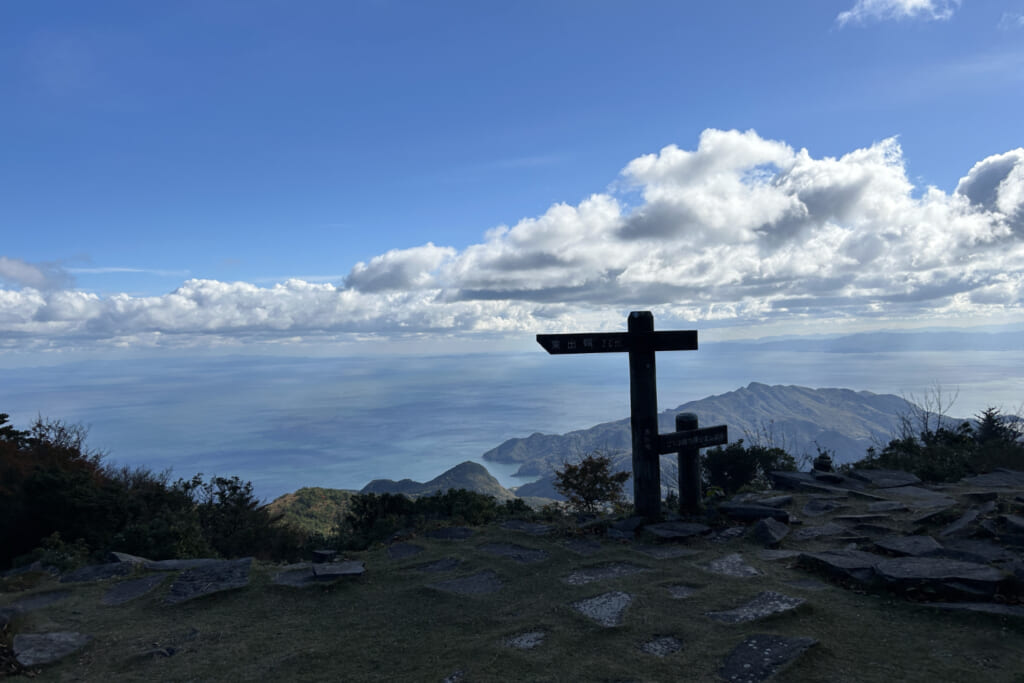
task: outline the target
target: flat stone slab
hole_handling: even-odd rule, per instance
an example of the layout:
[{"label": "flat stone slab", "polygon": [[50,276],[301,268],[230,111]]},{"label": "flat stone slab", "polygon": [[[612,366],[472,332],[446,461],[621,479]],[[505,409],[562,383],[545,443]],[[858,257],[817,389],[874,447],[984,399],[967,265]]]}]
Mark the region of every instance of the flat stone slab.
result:
[{"label": "flat stone slab", "polygon": [[1018,559],[1018,555],[1004,547],[991,541],[975,539],[951,539],[944,540],[942,549],[936,553],[939,556],[982,564],[991,563],[1011,562]]},{"label": "flat stone slab", "polygon": [[991,472],[962,479],[961,483],[980,488],[1024,488],[1024,471],[1019,471],[1002,468],[997,468]]},{"label": "flat stone slab", "polygon": [[805,567],[821,571],[835,577],[852,579],[861,583],[870,583],[874,578],[874,567],[877,562],[887,559],[883,556],[857,550],[837,550],[817,553],[801,553],[799,560],[799,564]]},{"label": "flat stone slab", "polygon": [[146,561],[143,566],[148,570],[157,571],[176,571],[197,569],[207,567],[218,566],[225,561],[213,558],[195,558],[193,559],[173,559],[154,561]]},{"label": "flat stone slab", "polygon": [[520,563],[527,564],[537,563],[547,560],[549,555],[546,551],[509,543],[491,543],[480,545],[477,549],[486,554],[494,556],[506,557]]},{"label": "flat stone slab", "polygon": [[846,534],[849,530],[844,526],[832,522],[828,522],[822,525],[809,526],[796,530],[793,534],[793,538],[797,540],[806,540],[824,537],[835,536]]},{"label": "flat stone slab", "polygon": [[868,512],[876,513],[889,512],[902,512],[909,511],[910,508],[904,503],[899,501],[878,501],[867,504],[867,508]]},{"label": "flat stone slab", "polygon": [[772,547],[778,545],[780,541],[788,535],[790,531],[789,526],[782,522],[770,517],[759,520],[752,528],[749,533],[750,537],[756,542],[766,546]]},{"label": "flat stone slab", "polygon": [[615,627],[622,623],[624,613],[633,599],[631,595],[620,591],[613,591],[572,603],[573,609],[596,622],[603,627]]},{"label": "flat stone slab", "polygon": [[857,469],[850,473],[851,477],[868,483],[878,488],[889,488],[920,484],[921,480],[913,474],[897,470],[889,470]]},{"label": "flat stone slab", "polygon": [[132,566],[127,563],[115,562],[106,564],[85,566],[70,572],[61,577],[60,582],[64,583],[98,581],[128,575],[132,570]]},{"label": "flat stone slab", "polygon": [[387,553],[389,558],[397,560],[406,559],[414,556],[424,551],[423,547],[418,545],[406,542],[397,542],[387,546]]},{"label": "flat stone slab", "polygon": [[682,643],[677,638],[670,636],[660,636],[641,644],[640,649],[647,654],[659,657],[665,657],[682,650]]},{"label": "flat stone slab", "polygon": [[942,550],[942,545],[931,536],[921,535],[911,535],[907,536],[892,536],[876,539],[873,543],[880,549],[901,555],[917,557],[932,554]]},{"label": "flat stone slab", "polygon": [[766,498],[762,498],[751,501],[757,504],[780,508],[791,505],[793,502],[793,495],[780,495]]},{"label": "flat stone slab", "polygon": [[14,636],[12,648],[15,658],[21,666],[29,668],[51,663],[67,656],[83,648],[92,640],[91,636],[75,632],[52,632],[53,633],[18,634]]},{"label": "flat stone slab", "polygon": [[313,586],[322,586],[323,582],[318,580],[314,575],[310,566],[300,568],[287,569],[275,575],[272,580],[274,584],[298,588],[307,588]]},{"label": "flat stone slab", "polygon": [[551,525],[542,524],[523,520],[508,520],[499,525],[504,529],[525,533],[529,535],[538,536],[546,535],[552,531],[554,527]]},{"label": "flat stone slab", "polygon": [[794,550],[772,549],[763,549],[758,552],[758,557],[763,560],[774,561],[793,558],[799,556],[802,552]]},{"label": "flat stone slab", "polygon": [[657,559],[673,559],[698,555],[700,551],[695,550],[675,545],[655,545],[641,544],[634,547],[636,551]]},{"label": "flat stone slab", "polygon": [[481,595],[493,593],[501,589],[503,583],[494,571],[487,570],[469,576],[457,578],[433,584],[429,586],[443,592],[465,595]]},{"label": "flat stone slab", "polygon": [[515,635],[505,640],[505,644],[509,647],[522,650],[530,650],[542,645],[547,633],[541,630],[535,630]]},{"label": "flat stone slab", "polygon": [[897,498],[913,508],[922,510],[926,509],[951,507],[957,503],[954,499],[942,493],[916,486],[903,486],[885,489],[886,496]]},{"label": "flat stone slab", "polygon": [[832,498],[812,498],[806,502],[801,511],[805,515],[809,517],[818,517],[842,509],[849,507],[848,505]]},{"label": "flat stone slab", "polygon": [[801,488],[806,484],[816,484],[816,481],[811,474],[803,472],[779,471],[772,471],[768,473],[769,478],[776,489],[781,489],[796,490]]},{"label": "flat stone slab", "polygon": [[994,603],[983,603],[957,602],[955,603],[925,603],[927,606],[940,609],[958,611],[965,611],[979,613],[984,613],[1017,618],[1024,619],[1024,606],[1018,605],[1010,605]]},{"label": "flat stone slab", "polygon": [[564,547],[577,554],[585,556],[590,556],[600,551],[602,547],[600,542],[596,540],[582,539],[572,539],[564,543]]},{"label": "flat stone slab", "polygon": [[922,557],[885,558],[874,565],[875,572],[883,579],[890,583],[909,584],[961,583],[994,593],[1006,577],[1004,573],[990,566],[945,558]]},{"label": "flat stone slab", "polygon": [[466,527],[441,527],[441,528],[430,530],[425,534],[431,538],[445,540],[463,540],[473,535],[473,529]]},{"label": "flat stone slab", "polygon": [[702,567],[707,571],[724,576],[739,578],[748,578],[761,575],[760,571],[746,563],[740,553],[733,553],[723,557],[713,560]]},{"label": "flat stone slab", "polygon": [[597,566],[584,568],[574,571],[561,580],[565,583],[571,585],[585,585],[597,581],[612,579],[644,572],[651,571],[643,566],[622,562],[616,562]]},{"label": "flat stone slab", "polygon": [[452,557],[447,557],[431,562],[419,564],[413,567],[416,571],[431,573],[440,573],[454,570],[458,568],[462,565],[462,560]]},{"label": "flat stone slab", "polygon": [[120,582],[111,587],[104,595],[101,600],[104,605],[113,606],[123,604],[147,594],[166,580],[166,576],[157,574]]},{"label": "flat stone slab", "polygon": [[[978,518],[982,512],[981,508],[973,507],[965,512],[962,516],[939,532],[939,535],[944,538],[951,537],[964,537],[972,535],[974,532],[973,524]],[[995,505],[990,502],[990,505]]]},{"label": "flat stone slab", "polygon": [[729,683],[758,683],[767,680],[797,659],[810,648],[818,643],[815,639],[807,637],[790,638],[769,634],[759,634],[750,636],[732,650],[725,659],[719,673]]},{"label": "flat stone slab", "polygon": [[749,521],[757,520],[767,518],[773,518],[783,522],[788,521],[789,516],[788,512],[778,507],[755,503],[748,503],[728,502],[720,503],[717,509],[720,513],[733,519]]},{"label": "flat stone slab", "polygon": [[235,560],[224,560],[186,570],[179,575],[170,588],[165,600],[168,604],[175,604],[213,593],[245,587],[249,584],[249,575],[252,561],[252,557]]},{"label": "flat stone slab", "polygon": [[751,600],[731,610],[707,612],[706,616],[723,623],[745,623],[762,619],[771,616],[795,610],[806,602],[803,598],[793,597],[772,591],[761,592]]},{"label": "flat stone slab", "polygon": [[365,564],[361,561],[354,561],[350,561],[319,563],[312,564],[312,572],[316,579],[320,581],[327,581],[344,577],[360,576],[365,573]]},{"label": "flat stone slab", "polygon": [[24,597],[11,603],[8,607],[19,613],[32,611],[43,608],[67,598],[71,595],[71,591],[67,590],[56,590]]},{"label": "flat stone slab", "polygon": [[684,584],[674,584],[666,587],[672,599],[685,599],[690,597],[696,593],[699,589],[695,587]]},{"label": "flat stone slab", "polygon": [[644,530],[662,539],[672,541],[683,540],[710,533],[711,528],[703,524],[683,522],[665,522],[646,526],[645,525]]}]

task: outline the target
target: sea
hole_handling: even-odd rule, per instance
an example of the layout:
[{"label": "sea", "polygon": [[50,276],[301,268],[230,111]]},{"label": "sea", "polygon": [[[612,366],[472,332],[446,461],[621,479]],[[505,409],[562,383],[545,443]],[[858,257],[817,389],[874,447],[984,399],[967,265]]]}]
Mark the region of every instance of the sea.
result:
[{"label": "sea", "polygon": [[[171,471],[172,478],[202,475],[238,476],[253,483],[256,495],[264,502],[307,485],[356,490],[377,478],[428,480],[466,460],[480,462],[507,487],[529,482],[514,476],[515,467],[482,461],[481,454],[510,438],[580,429],[629,416],[628,362],[624,354],[553,356],[538,352],[379,356],[307,357],[238,355],[146,357],[0,368],[0,410],[22,429],[39,415],[88,426],[90,447],[103,451],[111,464]],[[1024,399],[1024,351],[1005,346],[995,350],[905,350],[862,352],[820,350],[820,345],[725,343],[705,345],[698,353],[659,352],[657,362],[659,409],[673,408],[685,402],[732,391],[753,382],[814,387],[839,387],[925,400],[940,391],[948,415],[967,418],[990,406],[1017,413]]]}]

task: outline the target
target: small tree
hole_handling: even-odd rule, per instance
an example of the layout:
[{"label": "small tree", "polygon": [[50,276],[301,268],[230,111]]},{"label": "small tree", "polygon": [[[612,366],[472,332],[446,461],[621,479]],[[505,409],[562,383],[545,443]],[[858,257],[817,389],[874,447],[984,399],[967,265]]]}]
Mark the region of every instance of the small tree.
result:
[{"label": "small tree", "polygon": [[579,512],[596,512],[602,503],[616,504],[623,500],[623,486],[630,476],[628,472],[613,472],[611,455],[597,450],[582,457],[578,464],[565,463],[562,469],[555,472],[554,486],[558,492],[565,496],[571,506]]}]

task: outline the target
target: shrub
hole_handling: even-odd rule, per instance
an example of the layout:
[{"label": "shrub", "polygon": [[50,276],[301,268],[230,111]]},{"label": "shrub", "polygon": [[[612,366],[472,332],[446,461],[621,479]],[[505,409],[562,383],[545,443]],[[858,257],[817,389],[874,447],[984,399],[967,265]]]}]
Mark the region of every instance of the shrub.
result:
[{"label": "shrub", "polygon": [[557,491],[566,498],[571,507],[580,512],[590,513],[595,512],[605,503],[614,505],[621,502],[623,498],[623,486],[630,476],[628,472],[613,473],[612,468],[612,460],[610,455],[596,451],[581,458],[578,464],[565,463],[561,470],[556,471],[554,485]]},{"label": "shrub", "polygon": [[719,446],[705,451],[701,458],[703,476],[709,486],[719,488],[726,494],[733,494],[746,485],[769,486],[767,473],[774,470],[796,470],[795,459],[782,448],[757,445],[746,446],[741,439],[724,447]]}]

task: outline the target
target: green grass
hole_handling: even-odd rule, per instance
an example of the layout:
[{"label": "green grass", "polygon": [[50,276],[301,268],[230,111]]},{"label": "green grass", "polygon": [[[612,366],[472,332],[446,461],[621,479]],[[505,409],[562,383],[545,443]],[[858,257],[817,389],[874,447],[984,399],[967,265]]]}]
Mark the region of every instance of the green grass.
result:
[{"label": "green grass", "polygon": [[[785,562],[759,561],[756,546],[741,540],[722,545],[700,540],[695,557],[656,560],[623,545],[608,543],[599,554],[584,558],[562,547],[560,538],[534,538],[487,526],[466,542],[414,540],[428,549],[410,560],[392,561],[381,547],[349,556],[367,563],[364,577],[327,587],[296,589],[272,585],[274,565],[254,564],[251,586],[168,607],[161,601],[171,578],[151,594],[122,606],[104,607],[99,602],[110,583],[75,585],[73,597],[40,611],[19,616],[12,631],[76,630],[96,637],[85,650],[45,669],[41,680],[133,681],[252,680],[439,681],[459,670],[467,681],[715,680],[723,657],[749,633],[812,636],[821,642],[779,678],[784,681],[1019,681],[1024,667],[1024,624],[997,617],[941,612],[888,595],[861,594],[834,586],[817,591],[788,587],[782,581],[808,577]],[[795,613],[744,626],[720,624],[703,616],[708,611],[732,608],[764,590],[776,590],[809,601]],[[603,629],[572,610],[569,603],[614,589],[635,595],[621,627]],[[495,570],[506,583],[498,593],[481,596],[450,595],[427,587],[430,583],[487,569]],[[560,581],[572,570],[613,561],[626,561],[649,568],[648,572],[577,587]],[[736,550],[766,574],[749,580],[709,575],[697,565]],[[505,540],[549,551],[550,559],[538,564],[521,564],[474,550],[478,544]],[[666,634],[683,641],[682,651],[662,659],[641,652],[641,643]],[[519,651],[503,645],[506,638],[532,629],[548,632],[545,642],[535,650]],[[453,572],[434,574],[416,571],[413,566],[452,555],[464,559],[463,565]],[[701,587],[690,599],[671,600],[666,587],[679,582]],[[172,657],[145,654],[167,646],[176,649]],[[0,607],[25,594],[0,594]],[[56,588],[54,579],[45,579],[33,591]]]}]

